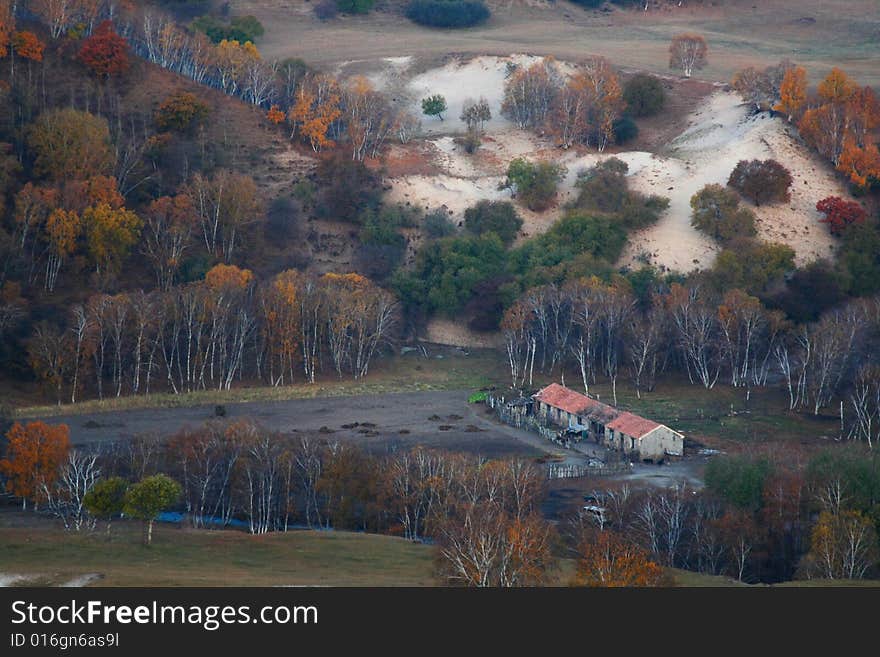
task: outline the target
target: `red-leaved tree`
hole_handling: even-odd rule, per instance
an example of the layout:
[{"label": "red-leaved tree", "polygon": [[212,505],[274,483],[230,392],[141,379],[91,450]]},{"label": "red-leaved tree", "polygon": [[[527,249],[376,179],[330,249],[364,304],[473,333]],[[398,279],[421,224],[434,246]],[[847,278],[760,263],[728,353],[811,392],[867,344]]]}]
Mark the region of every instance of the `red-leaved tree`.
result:
[{"label": "red-leaved tree", "polygon": [[828,224],[832,234],[839,235],[850,225],[863,222],[866,216],[866,212],[859,203],[851,201],[847,201],[839,197],[833,196],[821,200],[817,203],[816,207],[818,211],[826,215],[820,222]]},{"label": "red-leaved tree", "polygon": [[123,74],[129,69],[128,46],[126,40],[115,32],[112,22],[108,20],[101,23],[95,30],[91,37],[85,40],[79,54],[80,61],[85,65],[96,75],[105,79]]}]

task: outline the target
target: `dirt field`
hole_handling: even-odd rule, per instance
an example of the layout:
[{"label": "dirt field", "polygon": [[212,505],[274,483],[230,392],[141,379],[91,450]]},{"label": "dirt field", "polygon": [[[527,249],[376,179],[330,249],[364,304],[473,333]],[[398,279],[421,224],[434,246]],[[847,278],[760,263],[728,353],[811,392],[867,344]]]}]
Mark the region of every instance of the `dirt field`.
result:
[{"label": "dirt field", "polygon": [[668,44],[672,35],[689,30],[704,34],[710,46],[709,65],[697,75],[704,79],[727,82],[735,70],[751,64],[771,64],[787,56],[808,68],[814,81],[837,64],[863,83],[880,84],[880,70],[876,45],[880,34],[880,13],[874,0],[769,0],[758,3],[753,0],[726,0],[721,7],[692,6],[661,11],[586,11],[571,3],[522,0],[488,0],[494,15],[485,25],[465,30],[435,30],[417,26],[400,15],[401,2],[387,0],[368,16],[342,17],[322,23],[311,14],[312,3],[301,0],[241,0],[231,3],[235,13],[255,15],[267,29],[258,46],[268,58],[298,57],[328,69],[341,62],[414,55],[439,57],[452,53],[507,55],[522,52],[574,59],[593,54],[605,55],[619,66],[656,72],[668,72]]},{"label": "dirt field", "polygon": [[[251,418],[267,428],[285,433],[294,432],[320,435],[327,438],[354,442],[376,451],[419,445],[478,454],[486,457],[517,456],[537,456],[541,454],[537,441],[530,443],[527,435],[494,423],[483,412],[484,406],[467,404],[468,391],[453,391],[322,398],[271,402],[258,402],[226,405],[228,419]],[[105,413],[52,417],[51,422],[68,424],[74,445],[125,438],[140,434],[167,436],[187,426],[194,427],[213,418],[214,406],[198,406],[189,408],[119,411]]]}]

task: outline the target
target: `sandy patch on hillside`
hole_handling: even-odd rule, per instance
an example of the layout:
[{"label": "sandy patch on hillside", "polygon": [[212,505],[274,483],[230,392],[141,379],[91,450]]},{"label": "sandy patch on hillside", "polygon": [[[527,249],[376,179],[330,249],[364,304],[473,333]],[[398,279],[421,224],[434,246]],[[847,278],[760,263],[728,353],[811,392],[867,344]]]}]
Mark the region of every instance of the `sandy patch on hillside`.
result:
[{"label": "sandy patch on hillside", "polygon": [[736,93],[720,91],[712,95],[704,107],[689,118],[690,127],[668,145],[669,157],[653,156],[639,168],[630,170],[634,189],[669,197],[670,208],[657,224],[631,237],[621,263],[631,265],[640,254],[649,254],[651,263],[667,268],[682,271],[710,266],[718,247],[690,226],[690,197],[705,185],[715,183],[724,185],[739,160],[775,158],[789,168],[795,181],[791,202],[754,208],[758,220],[759,238],[770,241],[781,241],[794,248],[799,265],[831,254],[833,239],[817,222],[820,216],[815,209],[816,201],[830,195],[847,196],[845,188],[828,168],[799,142],[784,121],[764,114],[752,115]]},{"label": "sandy patch on hillside", "polygon": [[[632,188],[647,194],[657,194],[670,199],[670,208],[653,227],[632,235],[619,265],[637,266],[646,260],[661,268],[685,272],[711,266],[719,246],[690,226],[690,199],[700,188],[711,183],[724,184],[739,160],[776,158],[790,169],[795,180],[791,202],[756,208],[760,238],[790,244],[800,264],[832,255],[833,240],[818,222],[815,202],[829,195],[848,195],[832,170],[801,144],[785,121],[762,114],[754,116],[736,93],[718,89],[687,117],[685,130],[656,152],[628,151],[613,154],[571,150],[562,152],[548,139],[517,128],[499,116],[508,62],[529,66],[537,57],[478,57],[466,62],[457,59],[413,77],[404,87],[416,103],[421,89],[444,94],[451,108],[444,122],[428,118],[422,123],[428,135],[422,155],[435,165],[435,175],[422,167],[416,174],[391,177],[388,200],[428,208],[444,206],[453,213],[453,221],[460,222],[464,209],[481,200],[500,200],[513,198],[509,190],[498,190],[508,163],[515,157],[554,160],[568,169],[555,206],[540,214],[519,208],[525,222],[519,240],[546,231],[562,214],[564,204],[573,198],[578,173],[611,156],[627,161]],[[463,127],[456,117],[465,99],[483,95],[492,106],[493,114],[483,145],[476,154],[468,155],[453,139]],[[571,65],[559,64],[565,72]]]},{"label": "sandy patch on hillside", "polygon": [[421,99],[439,93],[447,100],[447,109],[442,120],[426,116],[422,126],[426,134],[446,133],[452,131],[464,131],[465,127],[460,117],[465,101],[484,97],[490,106],[492,118],[487,124],[487,131],[499,130],[511,126],[510,122],[500,115],[505,81],[508,75],[508,65],[528,66],[543,58],[526,55],[512,55],[508,57],[476,57],[466,61],[455,58],[442,67],[429,70],[411,79],[406,88],[412,100],[410,110],[417,115],[421,115]]},{"label": "sandy patch on hillside", "polygon": [[483,333],[472,331],[468,327],[453,320],[435,318],[430,320],[426,328],[425,341],[440,344],[474,348],[499,348],[503,346],[503,341],[500,333]]}]

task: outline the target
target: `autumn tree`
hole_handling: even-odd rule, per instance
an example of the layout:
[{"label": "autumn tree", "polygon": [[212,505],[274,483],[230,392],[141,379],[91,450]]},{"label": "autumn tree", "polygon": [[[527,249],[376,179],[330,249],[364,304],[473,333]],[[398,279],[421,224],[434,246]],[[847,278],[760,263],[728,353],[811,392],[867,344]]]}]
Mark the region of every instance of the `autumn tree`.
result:
[{"label": "autumn tree", "polygon": [[45,227],[45,236],[47,243],[47,259],[45,281],[45,289],[50,292],[54,290],[59,272],[66,258],[74,253],[81,230],[81,220],[76,212],[56,208],[47,217]]},{"label": "autumn tree", "polygon": [[30,31],[19,31],[13,35],[11,43],[15,51],[15,55],[29,62],[42,62],[45,45],[36,34]]},{"label": "autumn tree", "polygon": [[76,21],[80,17],[81,9],[89,5],[81,0],[32,0],[29,8],[49,26],[50,33],[53,39],[57,39],[75,25]]},{"label": "autumn tree", "polygon": [[744,196],[750,199],[758,206],[762,203],[773,202],[786,202],[790,200],[789,190],[793,181],[791,174],[785,167],[775,160],[770,159],[761,161],[756,159],[751,161],[741,160],[733,170],[727,184],[738,191]]},{"label": "autumn tree", "polygon": [[757,112],[772,108],[780,97],[781,89],[785,77],[794,66],[786,59],[778,64],[761,69],[751,66],[747,67],[736,72],[730,85],[742,95],[745,100],[753,104]]},{"label": "autumn tree", "polygon": [[812,531],[810,551],[801,567],[802,575],[807,578],[844,579],[862,579],[878,561],[878,542],[875,528],[871,520],[858,511],[840,510],[839,512],[823,511]]},{"label": "autumn tree", "polygon": [[126,515],[144,521],[144,545],[151,546],[153,524],[160,513],[177,502],[181,494],[181,487],[177,482],[163,474],[157,474],[143,479],[137,483],[130,486],[125,494],[123,509]]},{"label": "autumn tree", "polygon": [[847,176],[852,184],[859,188],[866,189],[880,181],[880,150],[876,144],[869,142],[860,146],[854,137],[849,136],[845,139],[836,169]]},{"label": "autumn tree", "polygon": [[794,66],[787,69],[779,88],[779,101],[774,110],[786,114],[789,122],[799,119],[807,101],[807,76],[805,67]]},{"label": "autumn tree", "polygon": [[754,214],[747,208],[741,207],[736,193],[716,184],[712,184],[704,187],[692,197],[690,203],[692,210],[691,225],[722,243],[745,237],[750,237],[756,234]]},{"label": "autumn tree", "polygon": [[375,90],[370,82],[362,76],[358,76],[348,81],[343,90],[343,118],[351,147],[352,159],[362,161],[366,157],[376,157],[394,126],[394,117],[392,109],[383,95]]},{"label": "autumn tree", "polygon": [[287,270],[280,273],[262,289],[260,300],[263,318],[262,329],[266,342],[269,380],[272,386],[292,383],[298,365],[302,336],[303,309],[299,291],[302,284],[301,275],[296,270]]},{"label": "autumn tree", "polygon": [[85,210],[82,217],[88,253],[99,275],[111,275],[118,272],[131,249],[138,243],[143,225],[141,218],[133,212],[124,208],[113,208],[110,204],[102,203]]},{"label": "autumn tree", "polygon": [[263,207],[258,198],[256,185],[250,176],[235,173],[225,170],[218,170],[210,179],[197,173],[187,187],[187,194],[192,198],[195,211],[201,226],[206,249],[212,254],[221,255],[226,263],[231,261],[236,248],[242,237],[243,228],[263,219]]},{"label": "autumn tree", "polygon": [[685,77],[691,77],[694,70],[702,69],[706,65],[708,48],[705,40],[701,35],[687,33],[674,36],[669,49],[670,55],[669,68],[683,71]]},{"label": "autumn tree", "polygon": [[251,41],[240,42],[234,39],[223,39],[214,49],[212,58],[219,80],[220,88],[226,93],[232,95],[239,95],[245,88],[248,69],[261,60],[260,52]]},{"label": "autumn tree", "polygon": [[0,460],[0,472],[6,479],[7,492],[22,498],[23,509],[29,499],[36,505],[39,501],[41,487],[51,485],[57,479],[60,467],[66,459],[70,449],[69,430],[66,424],[49,425],[40,421],[23,424],[15,422],[6,435],[7,443],[5,459]]},{"label": "autumn tree", "polygon": [[70,108],[44,111],[27,131],[27,145],[34,159],[34,174],[55,180],[84,179],[93,176],[110,174],[115,164],[116,158],[111,142],[108,124],[104,118]]},{"label": "autumn tree", "polygon": [[12,36],[15,30],[15,19],[10,0],[0,0],[0,59],[6,57],[9,51]]},{"label": "autumn tree", "polygon": [[663,583],[663,571],[657,563],[651,561],[646,551],[623,537],[609,530],[585,532],[578,546],[578,567],[574,582],[576,585],[592,587],[657,587]]},{"label": "autumn tree", "polygon": [[600,57],[590,57],[584,65],[583,74],[589,99],[589,120],[598,151],[603,152],[605,147],[614,140],[614,125],[624,107],[623,94],[617,76],[607,59]]},{"label": "autumn tree", "polygon": [[293,104],[288,113],[288,120],[292,127],[291,137],[297,135],[308,142],[314,151],[318,152],[334,144],[329,134],[330,126],[343,114],[340,105],[342,96],[337,81],[330,76],[316,75],[311,76],[300,84]]},{"label": "autumn tree", "polygon": [[185,194],[179,194],[172,197],[164,196],[152,201],[144,214],[143,249],[152,264],[160,289],[168,291],[173,284],[182,263],[183,255],[191,244],[192,234],[198,223],[198,216],[191,197]]},{"label": "autumn tree", "polygon": [[285,113],[278,105],[273,104],[267,112],[266,117],[268,121],[274,125],[278,125],[283,124],[287,117]]},{"label": "autumn tree", "polygon": [[502,114],[522,128],[534,128],[543,126],[550,113],[561,83],[561,77],[552,58],[544,58],[527,67],[518,67],[505,83],[503,100],[501,110]]},{"label": "autumn tree", "polygon": [[190,133],[203,124],[210,114],[210,107],[191,92],[178,91],[166,97],[160,105],[155,116],[156,126],[161,130],[171,130],[183,133]]},{"label": "autumn tree", "polygon": [[835,235],[842,235],[850,225],[861,223],[866,219],[867,213],[859,203],[854,201],[847,201],[839,197],[834,196],[819,200],[816,206],[817,210],[826,216],[819,222],[828,224],[830,232]]},{"label": "autumn tree", "polygon": [[101,23],[94,31],[91,36],[84,41],[78,56],[79,60],[95,75],[104,80],[124,74],[130,66],[127,41],[116,32],[112,22],[108,20]]},{"label": "autumn tree", "polygon": [[422,113],[428,116],[437,116],[442,122],[443,120],[442,113],[447,110],[447,103],[445,97],[440,94],[435,94],[425,98],[421,101]]}]

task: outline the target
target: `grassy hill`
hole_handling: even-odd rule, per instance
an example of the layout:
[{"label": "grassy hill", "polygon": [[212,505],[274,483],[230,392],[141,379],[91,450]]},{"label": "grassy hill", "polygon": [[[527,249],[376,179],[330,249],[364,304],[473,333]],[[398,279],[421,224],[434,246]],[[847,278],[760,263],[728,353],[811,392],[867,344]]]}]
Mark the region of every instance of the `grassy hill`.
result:
[{"label": "grassy hill", "polygon": [[297,531],[256,536],[234,531],[189,530],[161,524],[154,529],[154,544],[147,548],[140,543],[141,532],[140,523],[115,523],[110,543],[101,534],[81,535],[47,527],[0,527],[0,576],[22,576],[18,583],[45,586],[59,585],[79,579],[90,579],[96,586],[274,586],[297,585],[341,586],[429,586],[434,584],[432,548],[394,537],[333,531]]}]

